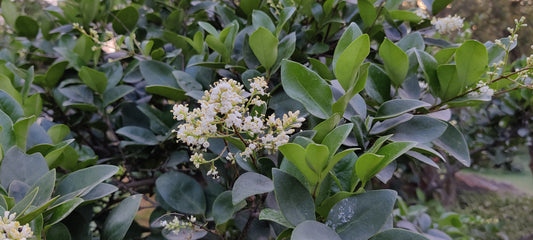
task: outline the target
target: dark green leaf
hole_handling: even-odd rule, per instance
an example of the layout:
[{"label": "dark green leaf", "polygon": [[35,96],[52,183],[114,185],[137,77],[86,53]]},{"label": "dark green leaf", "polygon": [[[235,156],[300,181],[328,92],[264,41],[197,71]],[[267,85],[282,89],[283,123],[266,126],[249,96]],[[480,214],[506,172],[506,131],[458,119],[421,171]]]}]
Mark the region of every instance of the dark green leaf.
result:
[{"label": "dark green leaf", "polygon": [[45,212],[45,215],[52,215],[46,219],[45,224],[45,229],[57,223],[65,218],[78,206],[83,202],[83,199],[77,197],[63,202],[49,209]]},{"label": "dark green leaf", "polygon": [[68,228],[62,223],[57,223],[49,228],[46,232],[46,239],[56,239],[67,240],[71,240],[71,236]]},{"label": "dark green leaf", "polygon": [[343,240],[366,240],[376,233],[384,226],[392,212],[397,195],[396,191],[388,190],[375,190],[353,196],[342,200],[335,205],[329,213],[326,225],[335,230]]},{"label": "dark green leaf", "polygon": [[97,14],[100,1],[98,0],[81,0],[80,5],[80,12],[82,16],[83,22],[84,25],[87,26],[93,21]]},{"label": "dark green leaf", "polygon": [[331,90],[326,82],[316,73],[310,70],[298,63],[286,60],[283,60],[281,70],[282,84],[285,91],[290,97],[302,103],[306,109],[308,111],[315,116],[324,119],[328,118],[332,113],[331,107],[333,103],[333,100]]},{"label": "dark green leaf", "polygon": [[151,93],[157,94],[174,100],[183,100],[187,98],[184,91],[181,89],[172,73],[175,70],[167,64],[161,62],[150,60],[140,62],[140,70],[147,83],[146,90]]},{"label": "dark green leaf", "polygon": [[107,86],[107,78],[105,74],[94,69],[83,66],[79,72],[79,76],[84,83],[93,90],[101,94],[103,94]]},{"label": "dark green leaf", "polygon": [[268,208],[264,208],[261,212],[259,216],[259,220],[265,220],[274,222],[279,224],[288,228],[294,228],[294,225],[293,225],[289,222],[288,221],[279,210],[272,209]]},{"label": "dark green leaf", "polygon": [[134,126],[126,126],[116,130],[116,133],[122,136],[124,136],[134,141],[138,144],[143,145],[155,145],[159,144],[159,142],[153,132],[148,129],[140,127]]},{"label": "dark green leaf", "polygon": [[131,92],[135,90],[135,88],[131,86],[127,85],[120,85],[115,87],[114,87],[107,90],[103,93],[103,106],[107,106],[116,101],[120,99]]},{"label": "dark green leaf", "polygon": [[244,200],[248,197],[258,194],[266,193],[270,192],[274,190],[273,182],[267,177],[260,174],[251,172],[247,172],[238,177],[235,182],[232,191],[232,196],[233,204],[236,204]]},{"label": "dark green leaf", "polygon": [[432,106],[425,102],[417,100],[407,99],[395,99],[386,102],[382,104],[379,108],[377,113],[375,119],[387,119],[396,117],[408,112],[415,110],[418,108]]},{"label": "dark green leaf", "polygon": [[388,229],[377,234],[370,238],[369,240],[429,240],[429,239],[417,233],[409,231],[402,229]]},{"label": "dark green leaf", "polygon": [[47,70],[45,77],[45,84],[46,86],[51,88],[55,86],[61,78],[69,62],[65,61],[61,61],[54,64]]},{"label": "dark green leaf", "polygon": [[0,89],[0,110],[7,114],[11,119],[13,123],[14,122],[15,122],[20,118],[24,116],[24,112],[20,104],[12,97],[5,91]]},{"label": "dark green leaf", "polygon": [[440,88],[440,92],[438,92],[438,95],[441,99],[446,100],[458,96],[462,92],[464,85],[465,87],[465,82],[461,82],[458,77],[457,72],[456,65],[439,65],[437,69],[437,74],[439,82]]},{"label": "dark green leaf", "polygon": [[368,27],[372,26],[378,15],[376,8],[373,5],[373,1],[367,0],[361,0],[357,2],[358,4],[359,12],[363,21],[365,26]]},{"label": "dark green leaf", "polygon": [[415,116],[410,120],[398,125],[390,132],[394,134],[391,139],[395,141],[411,141],[423,143],[429,142],[439,137],[443,134],[447,127],[446,123],[426,116]]},{"label": "dark green leaf", "polygon": [[102,198],[118,190],[119,189],[115,186],[111,184],[104,183],[100,183],[97,185],[86,194],[82,197],[85,201],[90,201]]},{"label": "dark green leaf", "polygon": [[126,34],[132,31],[134,27],[135,27],[139,18],[139,14],[136,8],[132,6],[130,6],[120,10],[116,15],[112,15],[113,19],[112,24],[113,30],[119,34]]},{"label": "dark green leaf", "polygon": [[454,126],[448,123],[446,130],[439,138],[433,141],[433,143],[443,149],[455,158],[465,166],[470,166],[471,162],[468,146],[464,137],[462,133]]},{"label": "dark green leaf", "polygon": [[133,221],[141,202],[142,198],[142,194],[138,194],[129,197],[121,202],[116,208],[114,208],[108,216],[103,226],[103,230],[102,237],[103,240],[122,240],[126,235]]},{"label": "dark green leaf", "polygon": [[217,225],[223,224],[229,221],[233,217],[234,213],[246,206],[246,201],[240,201],[236,203],[232,199],[232,191],[226,191],[218,195],[213,204],[212,213],[214,220]]},{"label": "dark green leaf", "polygon": [[189,176],[178,172],[169,172],[160,176],[156,181],[156,187],[158,192],[168,205],[177,211],[190,214],[204,214],[206,209],[206,200],[201,185]]},{"label": "dark green leaf", "polygon": [[296,240],[322,240],[326,239],[331,240],[341,240],[340,236],[333,230],[327,226],[322,223],[315,221],[304,221],[297,226],[292,232],[291,239]]},{"label": "dark green leaf", "polygon": [[258,10],[253,10],[252,17],[252,23],[255,29],[257,29],[261,27],[263,27],[270,31],[270,32],[274,32],[276,28],[274,25],[274,24],[268,15],[262,11]]},{"label": "dark green leaf", "polygon": [[297,179],[286,173],[278,169],[272,169],[275,193],[277,201],[281,211],[285,217],[291,224],[296,226],[300,223],[306,220],[315,220],[315,211],[314,200],[309,192]]},{"label": "dark green leaf", "polygon": [[85,191],[85,192],[89,191],[101,182],[111,177],[118,171],[118,167],[109,165],[96,165],[98,166],[93,166],[76,171],[67,175],[62,181],[58,183],[56,189],[55,194],[62,196],[74,192],[81,190]]},{"label": "dark green leaf", "polygon": [[21,36],[22,36],[26,37],[30,39],[34,39],[37,35],[39,31],[39,25],[37,21],[32,18],[28,16],[19,16],[16,18],[15,25],[15,29],[17,33]]},{"label": "dark green leaf", "polygon": [[434,0],[431,6],[431,9],[432,15],[436,15],[441,11],[446,8],[446,6],[453,2],[453,0]]},{"label": "dark green leaf", "polygon": [[40,178],[48,172],[48,166],[45,160],[41,154],[28,155],[23,152],[17,147],[13,147],[9,149],[5,155],[0,168],[0,180],[3,187],[7,189],[12,180],[17,180],[21,181],[31,186]]}]

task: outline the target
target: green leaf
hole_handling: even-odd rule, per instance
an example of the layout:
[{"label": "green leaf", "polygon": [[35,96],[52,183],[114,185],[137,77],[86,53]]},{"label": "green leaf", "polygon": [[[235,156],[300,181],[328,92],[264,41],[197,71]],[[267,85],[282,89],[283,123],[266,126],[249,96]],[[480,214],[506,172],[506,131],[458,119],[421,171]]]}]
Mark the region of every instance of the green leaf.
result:
[{"label": "green leaf", "polygon": [[389,40],[385,39],[381,45],[379,49],[379,56],[383,59],[385,70],[395,86],[398,87],[403,83],[407,74],[409,67],[409,60],[407,54],[397,46]]},{"label": "green leaf", "polygon": [[410,120],[400,124],[395,127],[391,132],[391,133],[395,134],[390,138],[395,141],[412,141],[422,143],[426,143],[431,141],[439,137],[443,134],[447,127],[446,123],[436,119],[430,117],[424,116],[415,116]]},{"label": "green leaf", "polygon": [[279,41],[270,31],[263,27],[260,27],[250,35],[249,40],[249,44],[254,54],[257,58],[263,67],[268,70],[273,66],[276,61],[278,53],[278,45]]},{"label": "green leaf", "polygon": [[102,240],[119,240],[124,239],[133,221],[141,202],[142,198],[142,194],[138,194],[131,196],[124,200],[115,208],[111,212],[107,218],[103,226]]},{"label": "green leaf", "polygon": [[135,90],[135,88],[131,86],[127,85],[120,85],[115,87],[114,87],[107,90],[103,93],[103,106],[107,106],[118,100]]},{"label": "green leaf", "polygon": [[35,122],[36,118],[35,116],[30,116],[32,117],[21,118],[15,122],[14,126],[13,124],[13,129],[15,136],[16,141],[16,145],[21,149],[26,149],[26,145],[27,141],[28,133],[30,126]]},{"label": "green leaf", "polygon": [[45,76],[45,80],[44,85],[50,88],[51,88],[55,87],[63,75],[65,70],[68,65],[68,61],[62,61],[55,63],[50,66],[50,67],[47,71]]},{"label": "green leaf", "polygon": [[76,57],[80,58],[82,62],[79,64],[84,64],[78,67],[80,67],[80,68],[91,60],[94,54],[94,52],[92,49],[95,44],[93,40],[88,36],[84,35],[81,35],[76,42],[76,44],[73,49],[69,49],[65,50],[75,54]]},{"label": "green leaf", "polygon": [[316,173],[309,166],[306,161],[306,150],[301,146],[295,143],[288,143],[283,145],[278,148],[279,150],[289,162],[290,162],[304,175],[307,180],[312,185],[316,185],[319,181]]},{"label": "green leaf", "polygon": [[311,65],[311,69],[318,73],[322,78],[330,80],[335,78],[335,77],[331,72],[327,66],[319,60],[312,58],[308,58],[309,62]]},{"label": "green leaf", "polygon": [[234,184],[232,191],[232,196],[233,204],[236,204],[244,200],[248,197],[253,196],[259,194],[266,193],[270,192],[274,190],[274,186],[272,180],[265,176],[257,173],[251,172],[247,172],[238,177]]},{"label": "green leaf", "polygon": [[264,208],[261,212],[259,216],[259,220],[265,220],[274,222],[279,224],[288,228],[294,228],[294,225],[293,225],[289,222],[288,221],[279,210],[272,209],[268,208]]},{"label": "green leaf", "polygon": [[15,25],[15,29],[18,34],[18,35],[26,37],[30,39],[34,39],[37,35],[39,31],[39,23],[35,20],[32,18],[28,16],[19,16],[16,18]]},{"label": "green leaf", "polygon": [[141,73],[146,81],[147,83],[146,90],[151,93],[163,96],[170,99],[178,101],[184,100],[188,98],[185,94],[186,92],[181,89],[172,73],[175,70],[167,64],[157,61],[149,60],[143,61],[139,64]]},{"label": "green leaf", "polygon": [[10,212],[15,213],[20,216],[24,214],[29,207],[30,207],[36,196],[39,190],[37,187],[30,192],[25,195],[23,199],[18,202],[10,209],[9,208]]},{"label": "green leaf", "polygon": [[458,48],[446,48],[439,50],[434,56],[438,63],[439,64],[445,64],[449,63],[455,53],[457,49]]},{"label": "green leaf", "polygon": [[232,191],[226,191],[218,195],[218,196],[213,203],[212,211],[213,218],[217,226],[218,225],[223,224],[227,222],[233,218],[234,213],[238,211],[246,206],[246,201],[243,200],[236,203],[232,198]]},{"label": "green leaf", "polygon": [[272,73],[276,72],[279,68],[281,63],[283,59],[289,59],[293,54],[295,50],[296,46],[296,42],[297,38],[295,33],[291,33],[291,34],[285,36],[279,43],[277,56],[276,61],[274,65],[270,71]]},{"label": "green leaf", "polygon": [[156,181],[156,185],[157,191],[166,203],[175,210],[183,213],[192,214],[204,214],[206,209],[206,201],[203,189],[200,184],[191,177],[182,173],[176,172],[169,172],[160,176]]},{"label": "green leaf", "polygon": [[276,199],[281,211],[285,217],[291,224],[296,226],[306,220],[315,220],[315,210],[314,201],[310,193],[297,179],[286,173],[278,169],[272,169],[272,171],[274,186]]},{"label": "green leaf", "polygon": [[268,15],[262,11],[258,10],[253,10],[252,17],[252,23],[254,28],[257,29],[261,27],[265,28],[271,32],[274,32],[276,28],[274,25],[274,24]]},{"label": "green leaf", "polygon": [[468,167],[471,165],[471,160],[469,151],[467,143],[462,133],[454,126],[448,123],[447,122],[447,127],[443,134],[437,139],[433,141],[433,143],[443,149],[465,166]]},{"label": "green leaf", "polygon": [[[41,205],[40,204],[36,204],[35,201],[30,205],[33,207],[28,208],[28,209],[24,215],[20,215],[16,217],[16,220],[22,225],[29,223],[36,218],[42,214],[58,197],[51,199]],[[34,208],[33,206],[39,206],[38,208]]]},{"label": "green leaf", "polygon": [[436,15],[441,11],[446,8],[446,6],[453,2],[453,0],[434,0],[431,7],[432,15]]},{"label": "green leaf", "polygon": [[82,197],[85,201],[90,201],[102,198],[118,190],[119,189],[115,186],[111,184],[103,183],[99,183],[92,189],[86,194]]},{"label": "green leaf", "polygon": [[327,167],[330,153],[327,146],[321,144],[311,143],[306,146],[306,155],[305,157],[307,164],[311,169],[319,178],[319,184],[325,176],[322,175],[323,170]]},{"label": "green leaf", "polygon": [[97,165],[89,167],[73,172],[69,174],[65,177],[57,184],[55,194],[61,196],[82,190],[85,192],[89,191],[101,182],[111,177],[118,171],[118,167],[110,165]]},{"label": "green leaf", "polygon": [[23,107],[24,115],[27,116],[39,116],[39,113],[40,115],[42,109],[43,103],[42,99],[39,93],[36,93],[26,98],[22,107]]},{"label": "green leaf", "polygon": [[157,138],[151,130],[145,128],[134,126],[126,126],[116,130],[116,133],[122,136],[124,136],[130,139],[140,145],[155,145],[159,144],[159,142]]},{"label": "green leaf", "polygon": [[429,240],[429,239],[417,233],[409,231],[402,229],[388,229],[377,234],[370,238],[369,240]]},{"label": "green leaf", "polygon": [[93,21],[97,14],[100,1],[98,0],[81,0],[80,5],[80,12],[82,16],[83,21],[83,25],[87,26]]},{"label": "green leaf", "polygon": [[358,3],[359,13],[361,17],[363,20],[365,27],[369,27],[373,25],[378,15],[376,8],[373,6],[373,2],[372,2],[368,0],[361,0],[356,3]]},{"label": "green leaf", "polygon": [[64,140],[70,133],[70,129],[67,125],[61,124],[57,124],[50,127],[47,132],[50,137],[52,140],[53,144],[57,144]]},{"label": "green leaf", "polygon": [[422,107],[428,107],[432,105],[423,101],[408,99],[393,99],[382,104],[379,108],[376,115],[375,119],[381,120],[382,119],[386,119],[393,118]]},{"label": "green leaf", "polygon": [[172,72],[173,75],[181,89],[185,90],[186,92],[195,91],[202,91],[202,86],[194,77],[187,73],[183,71],[182,71],[177,70]]},{"label": "green leaf", "polygon": [[99,92],[97,93],[103,94],[107,86],[107,78],[105,74],[94,69],[83,66],[79,72],[78,74],[82,81],[89,87],[93,90]]},{"label": "green leaf", "polygon": [[355,172],[357,176],[363,183],[364,184],[370,180],[373,176],[379,172],[379,170],[380,164],[384,157],[383,155],[378,155],[373,153],[369,153],[367,152],[360,156],[357,161],[355,167]]},{"label": "green leaf", "polygon": [[415,32],[409,34],[401,39],[401,40],[397,42],[397,46],[399,47],[405,52],[413,48],[415,48],[420,51],[424,51],[425,47],[425,45],[424,40],[422,36],[419,32]]},{"label": "green leaf", "polygon": [[[335,113],[339,113],[344,115],[347,107],[350,103],[356,94],[363,90],[365,86],[368,75],[368,69],[371,63],[366,63],[361,65],[359,69],[355,80],[356,84],[350,87],[350,89],[335,102],[332,107],[332,111]],[[361,97],[362,104],[364,103]],[[364,113],[366,115],[366,109]]]},{"label": "green leaf", "polygon": [[318,124],[312,129],[317,132],[313,138],[313,141],[318,143],[322,143],[323,139],[335,128],[340,121],[342,117],[339,113],[336,113],[332,115],[332,116]]},{"label": "green leaf", "polygon": [[48,168],[45,158],[40,154],[36,154],[28,155],[23,152],[17,147],[13,147],[8,150],[3,159],[0,168],[0,180],[3,187],[7,189],[13,180],[18,180],[27,184],[31,186],[36,182],[44,175],[48,172]]},{"label": "green leaf", "polygon": [[113,30],[119,34],[126,34],[132,31],[133,29],[136,25],[139,18],[139,14],[136,8],[131,6],[122,9],[115,15],[111,17],[113,17],[112,26]]},{"label": "green leaf", "polygon": [[365,91],[371,98],[379,103],[382,103],[390,99],[390,90],[391,82],[385,71],[381,68],[374,64],[371,64],[368,70],[368,77],[367,81],[365,85]]},{"label": "green leaf", "polygon": [[418,23],[423,19],[420,17],[415,13],[410,11],[400,10],[391,10],[393,11],[389,11],[391,18],[402,21],[406,21],[414,23]]},{"label": "green leaf", "polygon": [[356,39],[362,35],[362,33],[360,29],[356,23],[352,22],[346,29],[339,40],[336,46],[332,62],[332,65],[335,70],[336,66],[336,63],[338,59],[344,50]]},{"label": "green leaf", "polygon": [[433,93],[438,93],[440,90],[440,84],[438,80],[437,73],[438,62],[437,61],[433,56],[426,52],[422,50],[416,50],[415,52],[419,65],[420,66],[429,85],[429,86]]},{"label": "green leaf", "polygon": [[211,24],[207,22],[200,21],[199,20],[198,25],[210,34],[214,36],[217,40],[219,38],[219,34],[217,30]]},{"label": "green leaf", "polygon": [[22,104],[22,97],[19,91],[15,89],[12,83],[10,78],[5,75],[1,74],[0,75],[0,90],[2,90],[9,94],[14,100],[20,104]]},{"label": "green leaf", "polygon": [[343,143],[350,133],[353,127],[353,123],[348,123],[337,127],[327,134],[326,136],[321,143],[327,146],[329,150],[329,157],[332,157]]},{"label": "green leaf", "polygon": [[335,67],[335,73],[339,82],[345,91],[348,91],[353,86],[357,85],[357,75],[359,68],[362,63],[366,58],[370,51],[370,42],[368,34],[364,34],[359,37],[350,44],[345,49],[339,57]]},{"label": "green leaf", "polygon": [[474,84],[478,82],[480,76],[485,73],[488,62],[488,54],[485,46],[477,41],[471,40],[467,40],[458,48],[455,54],[455,60],[457,72],[458,79],[461,84],[461,91],[467,86]]},{"label": "green leaf", "polygon": [[10,0],[3,0],[1,4],[2,11],[2,15],[4,18],[7,24],[12,27],[15,27],[15,22],[19,15],[19,13],[15,4]]},{"label": "green leaf", "polygon": [[46,229],[59,222],[65,218],[78,206],[83,202],[83,199],[77,197],[63,202],[47,210],[44,215],[51,215],[46,219],[45,224],[45,229]]},{"label": "green leaf", "polygon": [[281,31],[285,25],[296,11],[296,7],[284,7],[281,11],[280,16],[279,14],[278,24],[276,27],[275,31],[275,35],[279,37]]},{"label": "green leaf", "polygon": [[20,118],[24,116],[24,112],[22,108],[18,102],[6,92],[4,90],[0,90],[0,110],[2,111],[9,116],[12,122],[15,122]]},{"label": "green leaf", "polygon": [[304,221],[297,226],[292,232],[291,239],[296,240],[322,240],[326,239],[331,240],[341,240],[340,236],[332,229],[324,224],[316,221]]},{"label": "green leaf", "polygon": [[46,239],[54,239],[71,240],[71,236],[68,228],[62,223],[57,223],[49,228],[46,232]]},{"label": "green leaf", "polygon": [[56,177],[56,173],[55,169],[53,169],[49,171],[38,180],[33,185],[30,189],[30,192],[38,188],[39,190],[34,201],[33,200],[33,205],[38,206],[42,206],[40,205],[44,204],[49,201],[50,198],[54,189]]},{"label": "green leaf", "polygon": [[456,65],[439,65],[437,69],[437,74],[440,87],[440,91],[438,95],[442,100],[446,100],[458,96],[462,91],[465,83],[460,81],[458,77],[457,72]]},{"label": "green leaf", "polygon": [[375,190],[353,196],[339,201],[331,210],[327,219],[326,225],[335,230],[343,240],[366,240],[376,233],[384,226],[392,212],[397,195],[396,191],[388,190]]},{"label": "green leaf", "polygon": [[333,206],[337,203],[343,199],[350,197],[356,194],[356,193],[351,192],[347,192],[341,191],[342,192],[338,192],[324,200],[321,204],[316,210],[322,217],[327,218],[330,211]]},{"label": "green leaf", "polygon": [[332,94],[328,84],[316,73],[312,71],[300,64],[289,60],[283,60],[282,63],[281,72],[282,84],[285,91],[290,97],[302,103],[308,112],[317,117],[324,119],[328,118],[332,113],[331,107],[333,103]]},{"label": "green leaf", "polygon": [[258,9],[260,7],[261,1],[262,0],[247,0],[249,1],[244,1],[240,2],[239,7],[247,14],[245,15],[250,15],[254,9]]},{"label": "green leaf", "polygon": [[170,30],[168,31],[179,32],[183,27],[183,22],[185,17],[185,13],[183,9],[178,8],[170,13],[167,17],[164,22],[165,29]]}]

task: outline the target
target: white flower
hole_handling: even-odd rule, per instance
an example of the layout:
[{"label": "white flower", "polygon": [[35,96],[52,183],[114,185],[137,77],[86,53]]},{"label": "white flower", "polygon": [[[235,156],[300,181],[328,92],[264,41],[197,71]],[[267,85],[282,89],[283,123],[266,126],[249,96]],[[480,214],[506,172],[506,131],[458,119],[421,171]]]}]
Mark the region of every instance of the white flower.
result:
[{"label": "white flower", "polygon": [[443,34],[450,33],[454,31],[460,30],[463,26],[463,23],[464,19],[456,15],[452,17],[448,16],[443,18],[433,18],[431,22],[435,27],[438,33]]},{"label": "white flower", "polygon": [[0,220],[0,238],[8,240],[25,240],[33,237],[33,233],[28,223],[22,226],[19,222],[14,220],[16,216],[15,212],[11,215],[9,211],[5,211],[3,216]]}]

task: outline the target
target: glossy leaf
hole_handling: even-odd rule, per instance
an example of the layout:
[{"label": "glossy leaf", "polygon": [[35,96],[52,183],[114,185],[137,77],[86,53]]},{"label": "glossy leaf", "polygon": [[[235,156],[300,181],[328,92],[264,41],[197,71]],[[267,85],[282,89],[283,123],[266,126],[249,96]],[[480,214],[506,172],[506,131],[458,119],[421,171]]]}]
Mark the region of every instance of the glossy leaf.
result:
[{"label": "glossy leaf", "polygon": [[276,197],[280,209],[283,214],[291,224],[296,226],[306,220],[315,220],[315,211],[314,200],[309,192],[297,179],[282,171],[277,169],[272,169],[273,180]]},{"label": "glossy leaf", "polygon": [[80,191],[78,190],[88,191],[93,188],[98,184],[114,175],[118,171],[118,167],[110,165],[97,165],[93,166],[79,170],[69,174],[65,177],[57,184],[55,194],[62,196],[70,193]]},{"label": "glossy leaf", "polygon": [[390,132],[394,134],[391,139],[395,141],[411,141],[423,143],[429,142],[439,137],[443,134],[447,127],[446,123],[426,116],[415,116],[410,120],[398,125]]},{"label": "glossy leaf", "polygon": [[285,218],[281,212],[281,211],[273,209],[267,208],[266,208],[262,210],[259,216],[259,220],[265,220],[274,222],[279,224],[288,228],[294,228],[294,225],[293,225]]},{"label": "glossy leaf", "polygon": [[232,191],[232,200],[234,205],[244,200],[248,197],[253,196],[259,194],[266,193],[270,192],[274,190],[274,186],[272,180],[265,176],[257,173],[251,172],[247,172],[238,177],[235,182]]},{"label": "glossy leaf", "polygon": [[79,72],[79,76],[84,83],[93,90],[101,94],[103,94],[107,86],[107,78],[105,74],[96,70],[83,66]]},{"label": "glossy leaf", "polygon": [[120,99],[127,95],[135,90],[135,88],[127,85],[120,85],[115,87],[114,87],[107,90],[103,93],[103,106],[107,106]]},{"label": "glossy leaf", "polygon": [[169,172],[160,176],[156,181],[156,187],[158,192],[168,205],[177,211],[190,214],[204,214],[206,207],[206,201],[203,189],[198,182],[197,182],[191,177],[182,173],[176,172]]},{"label": "glossy leaf", "polygon": [[234,213],[238,211],[246,206],[246,201],[243,200],[236,203],[237,204],[232,203],[235,201],[232,198],[232,191],[225,191],[217,196],[217,197],[213,203],[212,213],[214,221],[218,225],[223,224],[229,221],[233,217]]},{"label": "glossy leaf", "polygon": [[296,226],[292,233],[291,239],[296,240],[322,240],[326,239],[331,240],[341,240],[340,236],[333,230],[329,227],[322,223],[315,221],[305,221]]},{"label": "glossy leaf", "polygon": [[310,167],[307,163],[306,158],[306,150],[301,146],[295,143],[288,143],[283,145],[278,148],[279,150],[289,162],[291,162],[305,177],[312,186],[318,183],[318,177],[314,171]]},{"label": "glossy leaf", "polygon": [[423,107],[427,107],[431,106],[430,104],[422,101],[409,99],[396,99],[385,102],[381,105],[378,110],[375,119],[387,119],[397,117],[403,114],[417,109]]},{"label": "glossy leaf", "polygon": [[255,29],[262,27],[270,31],[270,32],[274,32],[276,27],[275,28],[274,24],[268,15],[262,11],[258,10],[253,10],[252,17],[252,23]]},{"label": "glossy leaf", "polygon": [[375,190],[353,196],[342,200],[335,205],[331,210],[328,216],[326,224],[338,233],[342,240],[365,240],[369,238],[379,231],[384,226],[392,212],[397,195],[396,191],[388,190]]},{"label": "glossy leaf", "polygon": [[385,39],[381,45],[379,49],[379,56],[383,59],[385,70],[392,81],[393,84],[397,87],[401,85],[404,81],[408,71],[409,67],[409,60],[407,55],[404,51],[389,40]]},{"label": "glossy leaf", "polygon": [[24,112],[22,108],[18,102],[6,92],[4,90],[0,90],[0,110],[7,114],[11,119],[12,122],[15,122],[20,118],[24,116]]},{"label": "glossy leaf", "polygon": [[336,66],[336,63],[338,59],[342,53],[353,41],[362,35],[362,32],[358,26],[355,22],[352,22],[346,29],[339,40],[336,46],[332,62],[332,65],[335,70]]},{"label": "glossy leaf", "polygon": [[455,60],[457,72],[458,79],[461,84],[461,91],[465,87],[473,84],[478,82],[480,76],[485,73],[488,62],[488,54],[485,46],[477,41],[471,40],[467,40],[458,48],[455,54]]},{"label": "glossy leaf", "polygon": [[279,41],[270,31],[263,27],[259,27],[256,31],[251,34],[249,40],[250,47],[257,58],[261,64],[265,69],[269,69],[273,66],[276,61],[278,53],[278,45]]},{"label": "glossy leaf", "polygon": [[461,93],[463,89],[462,89],[465,85],[465,83],[460,81],[457,74],[457,70],[456,65],[439,65],[437,69],[437,74],[439,82],[440,87],[440,91],[438,94],[439,97],[444,100],[450,99],[457,96]]},{"label": "glossy leaf", "polygon": [[106,220],[103,226],[102,235],[102,240],[119,240],[124,239],[133,221],[139,207],[142,199],[142,195],[138,194],[129,197],[121,202],[117,207],[113,209],[106,219]]},{"label": "glossy leaf", "polygon": [[369,240],[429,240],[429,239],[417,233],[409,231],[402,229],[389,229],[384,231],[383,231],[371,237]]},{"label": "glossy leaf", "polygon": [[467,143],[462,133],[454,126],[448,123],[446,129],[442,135],[437,139],[433,141],[433,143],[443,149],[455,158],[461,163],[465,166],[470,166],[471,160],[469,151]]},{"label": "glossy leaf", "polygon": [[345,91],[347,91],[354,86],[357,85],[357,73],[359,72],[359,68],[362,63],[368,55],[370,50],[370,42],[368,34],[364,34],[359,37],[350,44],[345,49],[339,57],[336,64],[335,69],[335,73],[339,82]]},{"label": "glossy leaf", "polygon": [[344,124],[340,126],[337,127],[327,134],[326,136],[321,143],[327,146],[329,150],[329,153],[330,157],[334,155],[348,136],[352,130],[353,126],[354,125],[350,123],[348,124]]},{"label": "glossy leaf", "polygon": [[181,89],[172,73],[175,70],[167,64],[161,62],[150,60],[142,61],[139,65],[141,73],[145,79],[147,83],[146,90],[151,93],[157,94],[174,100],[182,100],[186,99],[185,92]]},{"label": "glossy leaf", "polygon": [[132,31],[133,29],[136,25],[139,18],[139,14],[136,8],[132,6],[130,6],[122,9],[115,15],[112,16],[113,18],[112,24],[113,30],[119,34],[126,34]]},{"label": "glossy leaf", "polygon": [[310,70],[298,63],[286,60],[282,60],[281,72],[282,84],[285,91],[290,97],[302,103],[306,109],[308,111],[315,116],[324,119],[328,118],[332,113],[331,107],[333,102],[331,90],[329,88],[328,84],[316,73]]}]

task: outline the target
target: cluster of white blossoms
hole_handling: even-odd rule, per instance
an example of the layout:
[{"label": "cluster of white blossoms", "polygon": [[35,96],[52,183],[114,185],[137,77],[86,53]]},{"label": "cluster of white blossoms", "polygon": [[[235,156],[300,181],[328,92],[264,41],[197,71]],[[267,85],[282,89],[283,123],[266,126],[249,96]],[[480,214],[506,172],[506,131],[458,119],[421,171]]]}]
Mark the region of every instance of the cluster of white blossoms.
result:
[{"label": "cluster of white blossoms", "polygon": [[22,225],[17,221],[14,220],[16,216],[15,212],[11,215],[9,211],[5,211],[4,216],[0,218],[0,240],[25,240],[33,238],[33,233],[29,225],[29,224]]},{"label": "cluster of white blossoms", "polygon": [[[211,163],[211,168],[207,174],[216,177],[218,173],[213,162],[217,159],[205,160],[203,154],[209,146],[208,138],[224,138],[231,137],[240,140],[246,148],[239,155],[245,159],[254,159],[254,153],[261,150],[275,151],[280,146],[288,142],[290,134],[294,133],[295,128],[299,128],[305,119],[298,116],[300,111],[289,112],[278,119],[274,114],[267,117],[256,112],[251,112],[254,106],[258,107],[266,103],[260,98],[267,95],[267,83],[263,77],[256,77],[250,81],[250,92],[246,91],[240,83],[231,79],[222,79],[214,84],[209,91],[205,91],[204,96],[198,102],[200,108],[195,108],[190,111],[188,105],[178,104],[174,105],[172,112],[176,120],[184,122],[174,131],[177,135],[178,142],[185,142],[194,153],[189,160],[197,167],[205,163]],[[228,154],[228,160],[234,161],[234,154]]]},{"label": "cluster of white blossoms", "polygon": [[463,27],[463,23],[464,19],[456,15],[454,16],[449,16],[442,18],[436,18],[434,17],[431,22],[434,26],[438,33],[443,34],[445,34],[453,32],[459,30]]},{"label": "cluster of white blossoms", "polygon": [[479,81],[476,86],[477,89],[478,87],[478,90],[470,93],[471,96],[478,96],[482,95],[493,96],[494,94],[494,90],[489,87],[484,81]]}]

